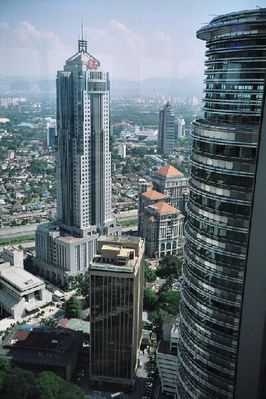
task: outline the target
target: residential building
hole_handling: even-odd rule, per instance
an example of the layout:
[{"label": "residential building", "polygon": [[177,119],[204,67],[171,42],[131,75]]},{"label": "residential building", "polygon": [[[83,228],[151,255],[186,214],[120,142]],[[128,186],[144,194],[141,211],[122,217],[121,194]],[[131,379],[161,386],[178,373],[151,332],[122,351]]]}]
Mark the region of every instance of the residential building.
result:
[{"label": "residential building", "polygon": [[156,359],[158,370],[159,375],[161,383],[161,393],[166,394],[169,398],[176,399],[177,397],[176,389],[177,377],[177,371],[178,361],[177,354],[178,336],[179,338],[178,329],[178,322],[174,316],[169,315],[165,317],[163,324],[163,336],[156,353]]},{"label": "residential building", "polygon": [[45,288],[45,283],[40,279],[25,270],[21,266],[20,268],[7,262],[0,264],[0,308],[2,316],[12,316],[15,320],[19,321],[29,313],[51,302],[52,298],[52,293]]},{"label": "residential building", "polygon": [[174,139],[174,113],[171,106],[169,102],[164,106],[164,108],[160,110],[159,115],[159,124],[158,135],[157,148],[157,152],[165,155],[172,154],[175,140]]},{"label": "residential building", "polygon": [[175,121],[175,140],[176,142],[185,137],[185,121],[183,117],[178,117]]},{"label": "residential building", "polygon": [[147,256],[159,258],[166,255],[175,254],[183,247],[184,243],[183,227],[184,217],[178,209],[165,202],[156,202],[155,204],[145,207],[141,221],[141,232],[145,240],[145,252]]},{"label": "residential building", "polygon": [[187,207],[185,258],[183,266],[183,279],[178,352],[178,398],[193,399],[197,398],[242,399],[246,398],[259,399],[265,397],[265,291],[265,242],[263,235],[265,228],[265,106],[262,120],[262,105],[266,68],[266,8],[257,9],[224,15],[215,18],[197,32],[197,37],[206,41],[207,50],[205,90],[204,110],[203,118],[194,121],[193,148],[191,159],[190,196]]},{"label": "residential building", "polygon": [[118,155],[123,159],[127,158],[126,157],[126,143],[122,143],[118,145]]},{"label": "residential building", "polygon": [[36,234],[36,254],[35,263],[40,273],[61,284],[65,284],[69,278],[85,272],[96,251],[97,241],[98,236],[102,234],[120,234],[112,215],[111,202],[111,155],[109,149],[109,112],[110,90],[109,74],[98,69],[101,63],[88,53],[86,40],[78,40],[78,52],[66,61],[63,71],[57,71],[57,154],[56,159],[57,181],[57,220],[53,223],[45,224],[38,227]]},{"label": "residential building", "polygon": [[90,305],[91,341],[90,372],[90,382],[119,384],[133,388],[141,339],[142,325],[143,295],[143,270],[144,240],[137,237],[121,237],[101,237],[98,242],[98,252],[90,266]]}]

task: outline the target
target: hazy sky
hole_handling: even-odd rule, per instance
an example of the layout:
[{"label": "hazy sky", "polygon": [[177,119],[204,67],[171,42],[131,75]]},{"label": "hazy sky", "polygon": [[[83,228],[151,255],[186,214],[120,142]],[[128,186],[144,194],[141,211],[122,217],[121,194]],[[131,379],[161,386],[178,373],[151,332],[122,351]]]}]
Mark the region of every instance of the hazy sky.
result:
[{"label": "hazy sky", "polygon": [[112,78],[124,78],[137,81],[149,77],[196,77],[202,75],[205,43],[196,38],[196,31],[211,20],[214,16],[231,12],[259,7],[266,7],[266,0],[118,0],[0,0],[0,75],[15,76],[49,75],[55,77],[57,69],[62,69],[65,60],[76,52],[78,36],[80,32],[81,19],[83,16],[85,36],[88,41],[88,51],[101,61],[101,66],[110,72]]}]

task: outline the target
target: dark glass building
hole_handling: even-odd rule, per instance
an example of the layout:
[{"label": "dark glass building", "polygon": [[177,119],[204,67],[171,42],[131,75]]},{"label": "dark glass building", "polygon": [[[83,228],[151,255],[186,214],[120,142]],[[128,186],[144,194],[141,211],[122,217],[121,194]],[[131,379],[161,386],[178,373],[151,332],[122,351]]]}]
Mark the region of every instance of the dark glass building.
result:
[{"label": "dark glass building", "polygon": [[144,240],[137,237],[124,237],[101,237],[98,242],[98,253],[91,264],[90,269],[91,284],[90,289],[90,312],[91,334],[90,367],[90,382],[116,384],[133,387],[141,338],[142,326],[143,292],[143,270]]},{"label": "dark glass building", "polygon": [[184,282],[182,294],[179,349],[178,388],[179,398],[223,399],[236,398],[235,390],[237,375],[239,354],[239,337],[241,333],[241,316],[243,312],[243,295],[245,284],[250,217],[253,200],[253,188],[256,165],[256,155],[259,143],[260,124],[266,64],[266,9],[255,9],[221,16],[213,19],[210,24],[197,31],[197,37],[206,41],[206,66],[205,95],[203,109],[203,118],[194,122],[193,139],[193,149],[191,158],[190,197],[187,208],[185,259],[183,268]]}]

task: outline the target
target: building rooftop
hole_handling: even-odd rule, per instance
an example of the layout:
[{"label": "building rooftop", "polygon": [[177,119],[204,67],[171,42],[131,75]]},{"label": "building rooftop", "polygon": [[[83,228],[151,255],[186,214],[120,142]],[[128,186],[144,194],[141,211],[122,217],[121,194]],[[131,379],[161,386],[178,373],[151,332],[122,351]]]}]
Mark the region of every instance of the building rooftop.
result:
[{"label": "building rooftop", "polygon": [[150,189],[148,190],[147,191],[143,193],[143,195],[145,198],[154,199],[164,199],[168,197],[164,194],[156,191],[157,190]]},{"label": "building rooftop", "polygon": [[176,208],[172,206],[167,203],[163,202],[159,202],[157,203],[151,206],[151,207],[156,209],[160,214],[169,213],[179,213],[179,212]]},{"label": "building rooftop", "polygon": [[169,164],[168,164],[164,166],[158,169],[157,169],[155,173],[161,175],[165,177],[184,177],[183,173],[179,171],[175,168]]},{"label": "building rooftop", "polygon": [[15,266],[10,266],[9,262],[4,264],[0,265],[0,280],[2,279],[18,289],[20,291],[28,290],[40,285],[44,285],[43,281],[30,273],[23,269]]},{"label": "building rooftop", "polygon": [[171,355],[175,357],[176,357],[177,353],[177,348],[170,347],[170,343],[171,342],[162,340],[158,348],[158,353],[161,353],[167,355]]},{"label": "building rooftop", "polygon": [[77,332],[72,332],[61,329],[53,329],[45,327],[47,328],[36,328],[30,331],[23,331],[18,329],[11,333],[5,341],[0,353],[11,357],[16,361],[20,361],[33,364],[51,364],[65,367],[72,356],[75,349],[81,342],[81,333]]}]

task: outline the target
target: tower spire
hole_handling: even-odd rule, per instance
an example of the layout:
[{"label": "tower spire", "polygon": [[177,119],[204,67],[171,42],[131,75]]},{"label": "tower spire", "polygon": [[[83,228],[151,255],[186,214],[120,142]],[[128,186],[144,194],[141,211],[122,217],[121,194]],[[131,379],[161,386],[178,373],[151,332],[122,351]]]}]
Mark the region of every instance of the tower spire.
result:
[{"label": "tower spire", "polygon": [[82,16],[81,23],[81,40],[78,40],[78,51],[81,52],[87,52],[87,42],[84,38],[84,29],[83,18]]}]

